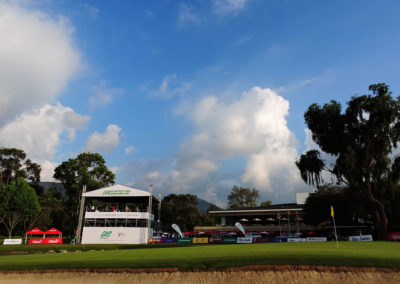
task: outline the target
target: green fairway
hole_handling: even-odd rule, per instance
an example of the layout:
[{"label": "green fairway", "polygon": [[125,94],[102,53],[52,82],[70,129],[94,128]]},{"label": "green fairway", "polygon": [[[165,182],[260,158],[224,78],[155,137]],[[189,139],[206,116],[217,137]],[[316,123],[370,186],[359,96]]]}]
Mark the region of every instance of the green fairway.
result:
[{"label": "green fairway", "polygon": [[379,267],[400,268],[400,243],[390,242],[341,242],[338,249],[335,242],[324,242],[320,243],[274,243],[239,245],[204,245],[184,247],[168,247],[161,248],[153,247],[138,249],[113,250],[42,254],[16,255],[6,255],[0,256],[0,270],[75,268],[132,268],[177,267],[183,269],[196,269],[221,268],[261,264],[282,265],[286,264],[295,265],[316,265],[339,266],[368,267]]}]

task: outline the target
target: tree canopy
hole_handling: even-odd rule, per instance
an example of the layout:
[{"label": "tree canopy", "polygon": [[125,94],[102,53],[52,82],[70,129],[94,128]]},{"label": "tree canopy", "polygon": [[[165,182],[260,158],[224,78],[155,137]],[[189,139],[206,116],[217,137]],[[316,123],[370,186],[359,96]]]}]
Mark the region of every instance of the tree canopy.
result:
[{"label": "tree canopy", "polygon": [[325,183],[321,178],[321,172],[325,170],[332,174],[336,179],[337,184],[359,193],[366,200],[380,239],[385,239],[388,226],[388,220],[385,207],[387,202],[391,200],[398,189],[398,182],[400,178],[400,156],[392,156],[396,149],[400,136],[400,100],[393,98],[388,85],[381,83],[370,85],[369,89],[373,94],[353,96],[347,104],[347,108],[342,112],[341,104],[333,100],[329,103],[323,105],[313,104],[309,107],[304,116],[307,126],[311,130],[313,139],[323,152],[336,156],[336,160],[332,166],[326,164],[321,158],[319,151],[311,150],[301,156],[296,164],[304,181],[310,184],[320,185]]},{"label": "tree canopy", "polygon": [[245,207],[253,207],[257,205],[257,201],[259,197],[259,192],[255,188],[251,189],[243,187],[239,187],[235,185],[231,190],[230,194],[228,196],[228,207],[229,209],[233,209]]},{"label": "tree canopy", "polygon": [[3,223],[7,230],[9,238],[11,238],[14,228],[20,223],[39,214],[40,212],[40,205],[37,196],[34,190],[24,179],[21,177],[13,181],[8,185],[0,187],[0,195],[6,198],[7,203],[2,206],[5,211],[5,215],[3,221]]},{"label": "tree canopy", "polygon": [[69,210],[71,220],[69,221],[73,229],[76,226],[79,213],[79,208],[83,186],[86,185],[88,191],[94,190],[114,184],[115,175],[107,167],[104,159],[99,153],[81,153],[76,158],[72,158],[67,161],[65,161],[55,168],[54,178],[60,181],[63,185],[66,191],[66,194],[68,199],[66,204]]},{"label": "tree canopy", "polygon": [[26,159],[26,155],[24,151],[16,148],[0,148],[0,185],[6,185],[10,184],[13,180],[17,180],[20,176],[21,177],[33,183],[36,183],[40,181],[40,177],[41,167],[37,164],[33,162],[29,159],[25,160]]}]

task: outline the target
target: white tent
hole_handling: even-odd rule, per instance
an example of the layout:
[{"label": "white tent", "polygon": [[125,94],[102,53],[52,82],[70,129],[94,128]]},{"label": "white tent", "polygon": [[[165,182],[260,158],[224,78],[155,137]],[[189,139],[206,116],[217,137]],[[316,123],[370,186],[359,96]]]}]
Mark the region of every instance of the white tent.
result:
[{"label": "white tent", "polygon": [[95,190],[84,193],[82,196],[87,197],[146,197],[151,196],[149,192],[129,187],[117,184],[115,185]]}]

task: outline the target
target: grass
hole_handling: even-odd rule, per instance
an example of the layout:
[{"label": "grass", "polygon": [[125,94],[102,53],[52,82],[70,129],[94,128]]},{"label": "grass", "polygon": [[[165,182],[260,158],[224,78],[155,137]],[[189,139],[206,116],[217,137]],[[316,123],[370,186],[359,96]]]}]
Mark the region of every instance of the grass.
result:
[{"label": "grass", "polygon": [[340,242],[338,250],[335,242],[324,242],[320,243],[275,243],[234,245],[204,245],[181,247],[163,247],[151,246],[145,249],[131,249],[77,252],[50,254],[4,255],[0,257],[0,270],[20,270],[78,268],[154,268],[177,267],[183,270],[190,270],[195,269],[206,270],[210,268],[222,269],[222,268],[261,264],[280,265],[314,265],[337,266],[400,268],[400,243],[390,242]]}]

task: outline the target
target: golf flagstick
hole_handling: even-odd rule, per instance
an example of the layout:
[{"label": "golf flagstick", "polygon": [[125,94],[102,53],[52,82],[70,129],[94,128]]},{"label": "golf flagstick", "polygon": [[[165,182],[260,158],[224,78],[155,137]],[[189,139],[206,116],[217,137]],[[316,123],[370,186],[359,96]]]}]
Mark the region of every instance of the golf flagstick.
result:
[{"label": "golf flagstick", "polygon": [[337,248],[339,247],[338,243],[337,234],[336,228],[334,214],[334,210],[332,205],[331,207],[331,215],[333,219],[334,228],[335,236],[336,240]]}]

